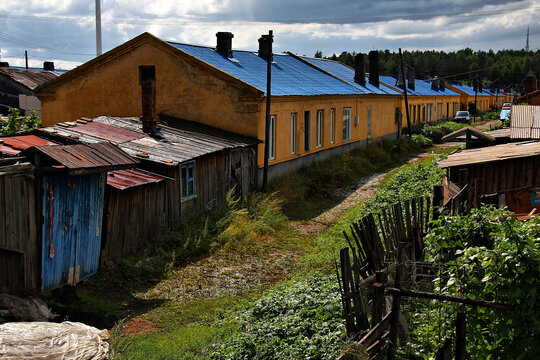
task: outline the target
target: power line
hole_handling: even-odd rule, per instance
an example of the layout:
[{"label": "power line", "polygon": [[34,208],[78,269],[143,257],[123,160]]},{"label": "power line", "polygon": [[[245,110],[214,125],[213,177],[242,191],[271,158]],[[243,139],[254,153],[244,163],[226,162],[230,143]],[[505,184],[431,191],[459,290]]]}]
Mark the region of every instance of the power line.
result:
[{"label": "power line", "polygon": [[[235,26],[250,26],[249,22],[262,23],[307,23],[311,22],[328,23],[370,23],[394,20],[423,20],[438,17],[450,17],[454,18],[459,17],[466,18],[482,16],[500,15],[504,10],[504,13],[520,10],[526,10],[533,12],[540,10],[540,6],[515,6],[502,10],[479,10],[467,12],[461,11],[448,12],[448,11],[417,13],[409,15],[389,15],[367,16],[354,17],[320,18],[269,18],[262,21],[247,21],[243,19],[233,20],[227,21],[241,21],[245,24],[235,24]],[[102,19],[102,23],[117,24],[140,24],[163,25],[188,25],[213,26],[221,21],[214,19],[180,20],[178,19],[163,19],[157,18],[151,19],[129,18],[111,18],[107,19]],[[0,14],[0,18],[37,21],[59,21],[81,23],[91,23],[94,21],[92,17],[45,16],[29,15],[16,15]],[[222,20],[223,23],[228,20]]]},{"label": "power line", "polygon": [[44,49],[49,51],[49,52],[62,54],[66,55],[89,56],[95,55],[93,54],[80,53],[62,50],[57,49],[42,45],[39,45],[16,37],[12,35],[6,33],[0,32],[0,38],[11,43],[31,49],[36,50],[40,50]]}]

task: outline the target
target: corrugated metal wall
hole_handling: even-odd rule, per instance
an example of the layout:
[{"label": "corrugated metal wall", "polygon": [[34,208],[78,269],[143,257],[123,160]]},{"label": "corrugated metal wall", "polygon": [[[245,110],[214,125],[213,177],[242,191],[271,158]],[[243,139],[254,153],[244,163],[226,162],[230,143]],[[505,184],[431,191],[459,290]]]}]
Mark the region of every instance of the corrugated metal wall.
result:
[{"label": "corrugated metal wall", "polygon": [[511,139],[540,139],[540,106],[524,105],[513,105],[511,113]]},{"label": "corrugated metal wall", "polygon": [[42,284],[42,290],[48,290],[66,284],[74,284],[98,272],[104,197],[105,173],[75,176],[47,176],[43,178],[43,212],[44,220],[42,230],[42,262],[41,266]]},{"label": "corrugated metal wall", "polygon": [[39,288],[39,264],[35,204],[34,167],[29,164],[0,167],[0,292],[15,292],[25,290],[31,290]]}]

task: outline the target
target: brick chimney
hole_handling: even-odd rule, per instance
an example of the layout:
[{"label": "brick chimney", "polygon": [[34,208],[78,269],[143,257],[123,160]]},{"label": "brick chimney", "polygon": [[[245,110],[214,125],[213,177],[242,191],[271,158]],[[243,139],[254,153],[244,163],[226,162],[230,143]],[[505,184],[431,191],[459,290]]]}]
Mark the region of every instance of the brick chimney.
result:
[{"label": "brick chimney", "polygon": [[439,90],[444,92],[446,87],[445,86],[446,83],[445,80],[441,79],[439,79]]},{"label": "brick chimney", "polygon": [[45,61],[43,64],[43,69],[47,71],[54,71],[55,69],[54,62],[50,61]]},{"label": "brick chimney", "polygon": [[359,53],[355,55],[355,59],[354,70],[355,70],[354,81],[359,84],[363,86],[367,85],[366,84],[365,73],[365,55],[360,53]]},{"label": "brick chimney", "polygon": [[415,90],[415,68],[414,68],[411,66],[409,66],[408,69],[408,73],[407,80],[408,78],[408,83],[407,87],[412,90]]},{"label": "brick chimney", "polygon": [[526,81],[526,87],[525,94],[527,94],[537,90],[537,84],[536,77],[533,75],[529,75],[531,76],[527,76]]},{"label": "brick chimney", "polygon": [[258,56],[267,59],[268,55],[272,55],[272,50],[273,36],[267,34],[263,34],[258,40],[259,45]]},{"label": "brick chimney", "polygon": [[139,75],[142,94],[142,119],[143,131],[150,134],[156,131],[158,122],[157,120],[156,105],[156,83],[155,66],[139,66]]},{"label": "brick chimney", "polygon": [[369,83],[377,87],[379,87],[379,52],[374,50],[369,52]]},{"label": "brick chimney", "polygon": [[217,34],[216,32],[217,42],[216,51],[221,54],[227,57],[232,57],[232,38],[235,36],[230,32],[218,32]]},{"label": "brick chimney", "polygon": [[439,81],[437,77],[433,78],[432,77],[431,84],[431,89],[434,90],[438,90],[439,86],[438,85],[438,81]]}]

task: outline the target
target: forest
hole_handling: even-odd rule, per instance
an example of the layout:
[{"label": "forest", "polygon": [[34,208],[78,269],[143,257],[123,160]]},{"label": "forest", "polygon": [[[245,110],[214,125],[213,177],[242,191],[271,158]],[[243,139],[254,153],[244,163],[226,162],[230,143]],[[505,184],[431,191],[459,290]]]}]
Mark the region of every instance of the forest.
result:
[{"label": "forest", "polygon": [[[469,48],[453,52],[448,52],[431,50],[421,51],[403,51],[403,58],[406,65],[415,68],[416,77],[422,79],[429,79],[436,76],[450,82],[460,82],[471,85],[475,78],[482,82],[483,87],[493,89],[498,88],[519,93],[524,92],[525,80],[528,75],[535,75],[538,80],[540,76],[540,50],[532,51],[521,50],[475,51]],[[379,51],[379,74],[396,75],[399,63],[399,54],[388,50]],[[325,57],[321,51],[317,51],[314,57],[337,60],[350,66],[354,66],[354,58],[356,52],[343,52],[339,55],[333,54]],[[369,60],[366,55],[366,70]]]}]

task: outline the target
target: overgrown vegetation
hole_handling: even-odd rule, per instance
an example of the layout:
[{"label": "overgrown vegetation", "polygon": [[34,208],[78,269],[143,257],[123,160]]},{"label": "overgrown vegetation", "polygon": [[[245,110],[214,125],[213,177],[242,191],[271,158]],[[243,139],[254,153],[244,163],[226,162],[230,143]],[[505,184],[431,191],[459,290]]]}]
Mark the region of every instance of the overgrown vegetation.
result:
[{"label": "overgrown vegetation", "polygon": [[275,180],[270,185],[271,191],[278,191],[284,202],[284,212],[291,219],[295,220],[309,218],[336,202],[336,190],[340,189],[352,184],[355,180],[384,170],[401,163],[412,154],[417,153],[422,149],[421,145],[407,137],[399,140],[387,140],[364,147],[355,149],[350,152],[337,155],[329,159],[318,162],[309,167],[304,168]]},{"label": "overgrown vegetation", "polygon": [[330,359],[335,358],[339,355],[344,331],[344,326],[341,316],[341,305],[337,280],[335,276],[311,276],[306,279],[280,286],[264,295],[261,299],[249,305],[247,309],[238,313],[236,321],[239,325],[239,331],[226,342],[214,345],[209,357],[216,360],[242,360],[263,359],[267,360],[296,359]]},{"label": "overgrown vegetation", "polygon": [[537,217],[527,222],[519,222],[510,216],[507,211],[484,206],[478,210],[473,210],[469,216],[445,216],[434,222],[432,230],[426,239],[427,255],[435,265],[442,269],[438,277],[435,281],[436,291],[506,304],[515,307],[515,311],[504,311],[486,308],[472,308],[446,302],[435,304],[416,314],[416,319],[424,319],[424,324],[416,325],[417,353],[422,349],[433,349],[433,334],[437,330],[428,326],[429,318],[435,318],[433,312],[439,311],[439,315],[442,319],[439,331],[451,335],[453,328],[452,319],[459,310],[467,313],[467,348],[470,359],[535,359],[540,352],[540,321],[537,289],[540,288],[540,218]]},{"label": "overgrown vegetation", "polygon": [[[412,134],[413,140],[416,134],[416,141],[426,141],[425,138],[429,139],[434,143],[440,144],[442,137],[460,129],[467,126],[467,124],[458,123],[451,121],[445,121],[435,124],[416,124],[411,127]],[[423,138],[418,137],[423,135]]]},{"label": "overgrown vegetation", "polygon": [[20,131],[25,131],[35,129],[41,127],[41,121],[37,115],[37,110],[33,109],[30,115],[23,117],[20,114],[20,110],[15,108],[10,108],[8,116],[5,118],[0,118],[0,135],[11,135],[16,133]]}]

